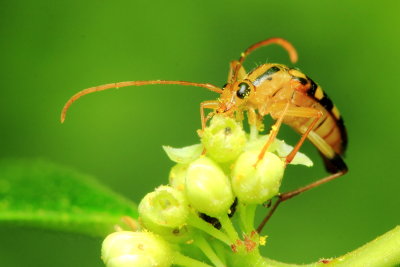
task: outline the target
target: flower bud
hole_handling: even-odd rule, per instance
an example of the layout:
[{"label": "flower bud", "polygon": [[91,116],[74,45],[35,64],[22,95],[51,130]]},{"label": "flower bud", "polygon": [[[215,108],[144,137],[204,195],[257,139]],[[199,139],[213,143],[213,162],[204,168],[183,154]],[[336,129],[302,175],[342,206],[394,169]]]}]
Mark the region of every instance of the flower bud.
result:
[{"label": "flower bud", "polygon": [[188,229],[186,225],[186,221],[188,216],[189,210],[188,204],[183,193],[176,189],[169,186],[160,186],[153,192],[147,194],[140,203],[138,208],[141,222],[148,229],[158,234],[171,241],[180,241],[185,238]]},{"label": "flower bud", "polygon": [[161,238],[149,232],[136,232],[122,231],[113,233],[106,237],[102,245],[102,259],[107,267],[129,267],[133,266],[142,267],[151,267],[155,266],[162,267],[169,267],[172,263],[173,257],[173,253],[169,245]]},{"label": "flower bud", "polygon": [[277,194],[278,194],[285,167],[284,162],[277,156],[271,152],[267,152],[261,161],[255,166],[258,159],[259,152],[254,150],[244,152],[237,160],[232,171],[232,184],[233,190],[240,201],[244,203],[255,204],[260,204],[268,200]]},{"label": "flower bud", "polygon": [[184,164],[176,164],[176,165],[172,167],[170,172],[169,175],[169,184],[174,188],[182,192],[184,191],[185,186],[185,182],[188,165]]},{"label": "flower bud", "polygon": [[229,180],[222,170],[210,159],[206,157],[201,157],[189,165],[186,177],[186,186],[185,186],[187,198],[191,205],[200,212],[208,215],[214,217],[228,212],[234,200],[234,198]]},{"label": "flower bud", "polygon": [[[286,157],[293,149],[293,146],[288,145],[282,140],[275,138],[274,142],[269,146],[268,151],[276,154],[282,158]],[[268,140],[269,135],[262,135],[258,137],[258,138],[247,143],[244,149],[244,151],[256,150],[261,151],[264,146]],[[312,167],[313,163],[310,158],[309,158],[304,154],[298,151],[293,159],[289,164],[294,165],[303,165],[308,167]]]},{"label": "flower bud", "polygon": [[247,141],[245,132],[244,131],[239,123],[233,119],[225,116],[214,116],[211,122],[209,127],[205,128],[201,138],[203,144],[206,149],[207,155],[211,158],[217,162],[227,162],[232,161],[237,158],[242,151]]}]

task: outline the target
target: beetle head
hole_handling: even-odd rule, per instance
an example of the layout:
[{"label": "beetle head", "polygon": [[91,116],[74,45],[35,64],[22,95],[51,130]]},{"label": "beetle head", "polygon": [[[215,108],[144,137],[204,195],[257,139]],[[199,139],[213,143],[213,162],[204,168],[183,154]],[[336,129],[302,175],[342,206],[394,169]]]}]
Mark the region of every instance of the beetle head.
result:
[{"label": "beetle head", "polygon": [[238,81],[231,84],[227,84],[224,88],[219,99],[220,103],[218,110],[217,108],[217,113],[229,114],[235,111],[243,109],[246,105],[250,96],[254,93],[255,89],[254,85],[250,81],[246,80]]}]

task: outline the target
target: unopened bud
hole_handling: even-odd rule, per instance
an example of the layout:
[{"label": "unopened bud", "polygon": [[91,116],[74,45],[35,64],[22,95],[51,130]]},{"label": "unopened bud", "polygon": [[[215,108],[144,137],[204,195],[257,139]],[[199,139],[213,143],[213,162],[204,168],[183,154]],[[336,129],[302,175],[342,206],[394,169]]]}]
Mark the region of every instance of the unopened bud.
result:
[{"label": "unopened bud", "polygon": [[209,127],[205,128],[201,138],[207,154],[208,156],[217,162],[227,162],[232,161],[238,157],[241,152],[242,152],[247,140],[246,135],[241,125],[235,120],[231,118],[224,116],[214,116],[211,122]]},{"label": "unopened bud", "polygon": [[245,152],[237,159],[232,172],[232,184],[233,190],[240,201],[244,203],[255,204],[260,204],[268,200],[277,194],[278,194],[285,167],[284,162],[279,157],[272,153],[267,152],[261,160],[257,164],[259,152],[254,150]]},{"label": "unopened bud", "polygon": [[160,186],[155,191],[148,194],[143,198],[139,205],[139,213],[142,224],[148,229],[158,234],[171,241],[182,241],[187,235],[188,229],[186,222],[189,211],[188,203],[183,193],[176,189],[169,186]]},{"label": "unopened bud", "polygon": [[142,267],[152,267],[156,266],[161,267],[167,267],[171,266],[173,259],[173,253],[169,245],[161,238],[149,232],[136,232],[122,231],[110,234],[103,242],[102,247],[102,258],[107,267],[129,267],[133,266]]},{"label": "unopened bud", "polygon": [[206,157],[201,157],[189,165],[186,178],[186,196],[191,205],[199,211],[213,217],[216,217],[222,214],[227,213],[234,200],[230,182],[228,178],[218,165],[217,165],[210,159]]},{"label": "unopened bud", "polygon": [[188,165],[186,164],[176,164],[176,165],[172,167],[170,172],[169,175],[169,184],[174,188],[182,192],[184,191],[185,186],[185,182]]}]

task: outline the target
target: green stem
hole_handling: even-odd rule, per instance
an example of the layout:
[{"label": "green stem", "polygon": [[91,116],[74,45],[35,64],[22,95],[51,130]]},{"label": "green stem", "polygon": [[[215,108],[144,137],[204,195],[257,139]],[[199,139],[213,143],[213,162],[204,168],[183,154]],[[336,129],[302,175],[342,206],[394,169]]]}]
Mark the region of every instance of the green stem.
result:
[{"label": "green stem", "polygon": [[202,235],[201,236],[200,234],[195,237],[195,240],[194,244],[198,246],[200,249],[208,258],[216,267],[223,267],[225,266],[223,262],[221,260],[216,254],[209,244]]},{"label": "green stem", "polygon": [[243,231],[243,232],[247,233],[248,232],[247,219],[247,211],[245,203],[244,205],[239,199],[239,202],[237,206],[237,213],[239,217],[239,226]]},{"label": "green stem", "polygon": [[213,227],[212,225],[206,222],[194,214],[190,214],[188,218],[188,224],[196,228],[201,230],[217,239],[230,246],[231,243],[230,240],[226,234]]},{"label": "green stem", "polygon": [[238,212],[241,225],[240,223],[240,225],[244,233],[248,233],[251,232],[253,225],[254,224],[251,224],[248,217],[249,217],[248,212],[248,205],[240,202],[239,200],[238,207]]},{"label": "green stem", "polygon": [[335,259],[331,262],[332,266],[368,266],[372,267],[375,266],[379,267],[388,266],[395,266],[396,264],[400,264],[400,226],[395,227],[395,228],[381,236],[359,248],[349,253]]},{"label": "green stem", "polygon": [[254,230],[254,218],[256,215],[256,211],[257,205],[253,204],[248,204],[245,206],[246,212],[246,218],[244,218],[245,222],[246,229],[245,227],[246,233],[249,233]]},{"label": "green stem", "polygon": [[305,265],[288,264],[276,261],[266,258],[262,257],[259,253],[257,249],[251,253],[242,253],[232,254],[230,258],[229,257],[230,261],[228,265],[229,266],[242,267],[240,266],[262,267],[300,267],[298,266],[305,267],[314,267],[321,266],[321,267],[325,264],[321,263],[316,263]]},{"label": "green stem", "polygon": [[227,266],[227,257],[229,257],[232,252],[231,248],[227,246],[223,243],[218,240],[210,240],[210,244],[211,244],[214,250],[225,266]]},{"label": "green stem", "polygon": [[194,259],[183,255],[178,252],[176,252],[175,251],[173,264],[175,265],[179,265],[187,267],[212,267],[212,266]]},{"label": "green stem", "polygon": [[218,217],[218,219],[221,224],[221,229],[225,231],[230,239],[231,243],[235,243],[235,241],[239,239],[239,238],[238,234],[233,225],[230,219],[227,214],[224,214]]},{"label": "green stem", "polygon": [[344,266],[358,266],[381,267],[388,267],[395,266],[400,263],[400,226],[397,226],[392,230],[359,248],[343,256],[337,258],[330,261],[328,265],[320,262],[304,265],[288,264],[261,257],[258,253],[244,254],[243,253],[239,254],[232,253],[229,258],[230,259],[229,266],[243,266],[266,267],[294,267],[299,266],[304,267],[331,266],[329,267]]}]

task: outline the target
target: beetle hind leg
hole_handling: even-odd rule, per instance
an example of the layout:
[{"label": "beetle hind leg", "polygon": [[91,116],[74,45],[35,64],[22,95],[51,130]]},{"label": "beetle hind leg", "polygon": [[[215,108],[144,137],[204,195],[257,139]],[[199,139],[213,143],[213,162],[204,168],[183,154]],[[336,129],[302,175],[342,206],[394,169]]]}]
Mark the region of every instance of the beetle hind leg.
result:
[{"label": "beetle hind leg", "polygon": [[[317,148],[323,157],[326,167],[332,174],[307,185],[299,188],[295,190],[280,194],[278,199],[272,207],[267,215],[260,224],[256,230],[260,233],[266,223],[271,217],[279,205],[281,203],[289,199],[313,188],[333,180],[342,176],[347,173],[348,169],[341,156],[335,152],[331,146],[327,144],[325,140],[312,131],[312,130],[321,117],[322,115],[319,110],[305,107],[295,107],[291,106],[289,109],[283,106],[285,104],[282,103],[278,104],[272,109],[271,114],[279,117],[278,122],[283,119],[283,116],[290,116],[308,118],[312,119],[311,122],[303,132],[302,136],[293,149],[286,158],[286,164],[289,164],[294,158],[296,154],[307,137]],[[263,152],[267,151],[264,146]],[[266,146],[273,141],[269,141]],[[260,156],[264,156],[261,152]],[[276,135],[272,137],[275,138]]]},{"label": "beetle hind leg", "polygon": [[267,215],[260,224],[256,231],[260,233],[265,225],[269,220],[279,205],[281,203],[291,198],[311,189],[331,181],[342,176],[348,172],[347,166],[340,155],[336,154],[333,159],[328,159],[325,157],[327,161],[329,161],[331,168],[336,168],[336,172],[323,178],[295,190],[280,194],[278,197],[278,199],[272,207]]}]

